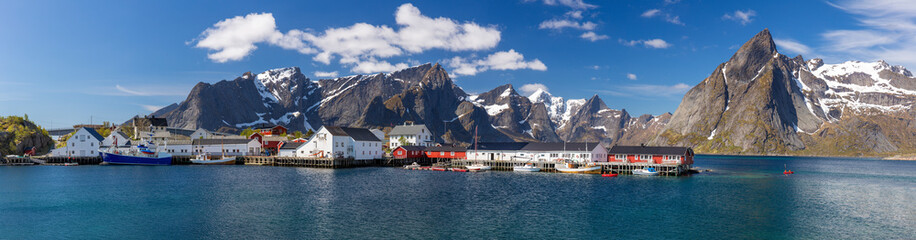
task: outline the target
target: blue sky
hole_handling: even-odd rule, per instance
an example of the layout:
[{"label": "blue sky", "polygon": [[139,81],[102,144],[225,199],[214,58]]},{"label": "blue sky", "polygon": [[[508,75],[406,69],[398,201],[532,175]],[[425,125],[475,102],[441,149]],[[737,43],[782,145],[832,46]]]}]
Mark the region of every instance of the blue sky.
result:
[{"label": "blue sky", "polygon": [[628,110],[632,115],[673,112],[688,89],[705,78],[720,63],[726,61],[739,46],[762,29],[769,28],[782,53],[792,56],[801,54],[807,59],[818,57],[831,64],[851,60],[871,61],[885,59],[892,65],[916,66],[916,7],[904,1],[672,1],[509,0],[505,1],[223,1],[219,2],[153,1],[0,1],[0,61],[0,116],[29,114],[31,119],[51,129],[75,124],[102,121],[121,122],[134,115],[150,113],[156,107],[182,101],[194,84],[235,78],[245,71],[260,72],[274,68],[298,66],[312,79],[385,71],[428,62],[441,62],[467,92],[479,93],[509,82],[522,91],[543,85],[554,95],[568,98],[587,98],[597,93],[611,108]]}]

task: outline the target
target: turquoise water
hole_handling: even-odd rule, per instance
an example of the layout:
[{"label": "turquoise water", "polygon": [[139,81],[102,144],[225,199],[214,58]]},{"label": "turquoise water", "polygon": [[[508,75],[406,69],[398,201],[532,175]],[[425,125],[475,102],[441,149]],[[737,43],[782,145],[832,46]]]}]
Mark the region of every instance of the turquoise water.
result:
[{"label": "turquoise water", "polygon": [[[696,166],[714,171],[686,177],[649,177],[627,176],[608,178],[593,175],[499,172],[471,173],[412,171],[395,168],[322,169],[243,166],[181,166],[159,167],[129,166],[60,166],[0,167],[0,239],[60,239],[65,238],[166,239],[229,238],[235,239],[376,238],[394,239],[427,238],[710,238],[824,239],[839,238],[916,239],[916,162],[855,159],[699,156]],[[787,164],[797,174],[782,176],[783,164]]]}]

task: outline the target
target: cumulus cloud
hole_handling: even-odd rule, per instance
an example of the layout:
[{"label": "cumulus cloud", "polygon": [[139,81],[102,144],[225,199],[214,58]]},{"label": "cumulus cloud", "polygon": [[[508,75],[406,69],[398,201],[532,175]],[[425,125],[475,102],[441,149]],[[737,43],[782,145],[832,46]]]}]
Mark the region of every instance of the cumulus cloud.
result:
[{"label": "cumulus cloud", "polygon": [[650,18],[659,17],[666,21],[667,22],[678,25],[684,25],[684,23],[680,21],[680,20],[679,16],[673,15],[666,13],[659,9],[649,9],[641,14],[640,16],[644,18]]},{"label": "cumulus cloud", "polygon": [[547,29],[560,30],[564,28],[569,28],[583,30],[593,30],[598,25],[594,23],[589,21],[580,23],[580,22],[570,20],[566,19],[554,19],[550,20],[547,20],[539,24],[539,29]]},{"label": "cumulus cloud", "polygon": [[860,23],[861,28],[855,29],[849,29],[829,30],[820,34],[827,43],[822,49],[836,55],[840,55],[848,60],[875,60],[882,59],[894,64],[905,64],[913,67],[916,63],[916,55],[912,54],[916,51],[916,5],[909,1],[891,0],[856,1],[842,0],[835,3],[828,3],[839,9],[853,15]]},{"label": "cumulus cloud", "polygon": [[[582,0],[543,0],[543,3],[547,5],[557,6],[558,5],[569,7],[573,9],[577,9],[582,10],[597,8],[598,6],[586,3]],[[524,0],[527,2],[537,1],[535,0]]]},{"label": "cumulus cloud", "polygon": [[738,22],[743,25],[745,25],[753,21],[753,17],[756,16],[756,12],[753,10],[747,10],[745,11],[737,10],[733,13],[729,14],[728,13],[722,16],[723,19],[728,20],[732,20]]},{"label": "cumulus cloud", "polygon": [[633,80],[637,80],[637,76],[635,74],[631,73],[627,73],[626,75],[628,79]]},{"label": "cumulus cloud", "polygon": [[787,39],[774,39],[774,43],[775,42],[779,49],[799,54],[807,54],[811,52],[811,48],[803,44],[793,40]]},{"label": "cumulus cloud", "polygon": [[455,56],[451,59],[443,61],[448,66],[454,68],[453,72],[456,76],[463,75],[476,75],[477,73],[489,70],[510,70],[527,69],[541,71],[546,71],[547,67],[538,58],[530,61],[526,61],[523,55],[517,52],[513,48],[508,51],[502,51],[494,53],[482,59],[473,60]]},{"label": "cumulus cloud", "polygon": [[543,84],[539,83],[533,83],[531,84],[525,84],[520,87],[519,90],[522,94],[523,95],[527,96],[532,94],[539,89],[549,93],[549,89]]},{"label": "cumulus cloud", "polygon": [[643,45],[648,48],[664,49],[669,47],[673,45],[661,39],[636,40],[631,40],[627,41],[627,40],[620,39],[619,42],[624,45],[629,46]]},{"label": "cumulus cloud", "polygon": [[610,37],[606,35],[601,35],[594,33],[596,32],[588,31],[590,32],[583,33],[580,37],[587,40],[594,42],[600,40],[608,39]]},{"label": "cumulus cloud", "polygon": [[575,19],[582,19],[583,17],[583,11],[577,10],[573,10],[575,11],[570,11],[564,14],[564,16]]},{"label": "cumulus cloud", "polygon": [[338,76],[338,72],[336,71],[329,72],[319,71],[315,71],[314,74],[317,77],[321,77],[334,78]]},{"label": "cumulus cloud", "polygon": [[[385,60],[392,57],[422,53],[428,50],[439,49],[453,52],[489,50],[497,46],[501,39],[501,33],[496,26],[486,26],[471,22],[461,22],[443,17],[434,18],[423,15],[418,8],[409,2],[398,7],[395,13],[396,28],[383,25],[374,25],[366,23],[357,23],[346,27],[330,28],[320,32],[292,30],[284,34],[277,29],[276,21],[271,13],[254,13],[222,20],[204,31],[196,41],[195,47],[209,49],[208,57],[216,62],[238,61],[249,55],[258,48],[258,44],[267,44],[311,55],[313,61],[328,64],[336,61],[343,65],[351,67],[351,71],[358,73],[366,73],[391,70],[400,67],[407,67],[405,63],[391,63]],[[575,28],[593,29],[595,24],[590,22],[576,23]],[[550,3],[573,6],[578,1],[565,1],[561,0]],[[567,15],[571,17],[581,17],[581,12],[572,11]]]}]

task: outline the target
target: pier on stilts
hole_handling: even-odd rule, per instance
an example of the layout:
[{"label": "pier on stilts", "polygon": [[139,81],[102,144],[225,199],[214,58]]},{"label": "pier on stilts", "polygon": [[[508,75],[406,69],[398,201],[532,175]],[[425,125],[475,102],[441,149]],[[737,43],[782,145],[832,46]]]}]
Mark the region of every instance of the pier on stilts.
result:
[{"label": "pier on stilts", "polygon": [[[594,164],[602,167],[602,173],[631,174],[634,169],[654,168],[658,171],[660,176],[680,176],[688,173],[690,166],[685,164],[660,164],[638,163],[597,162],[596,162]],[[448,162],[441,166],[462,168],[472,164],[483,164],[489,166],[494,170],[503,171],[513,171],[513,166],[519,166],[531,163],[540,168],[542,172],[557,172],[554,166],[560,162],[552,161],[523,161],[501,160],[477,160],[455,159]]]}]

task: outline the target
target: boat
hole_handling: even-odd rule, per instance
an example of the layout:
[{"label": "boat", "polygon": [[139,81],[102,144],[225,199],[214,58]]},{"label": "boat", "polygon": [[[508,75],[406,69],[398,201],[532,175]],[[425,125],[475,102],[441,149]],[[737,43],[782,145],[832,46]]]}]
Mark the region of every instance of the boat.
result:
[{"label": "boat", "polygon": [[794,174],[794,172],[790,170],[788,170],[786,165],[784,163],[784,170],[783,174],[786,175]]},{"label": "boat", "polygon": [[458,168],[450,168],[451,171],[456,172],[466,172],[470,171],[468,169]]},{"label": "boat", "polygon": [[79,164],[75,162],[67,162],[69,163],[64,163],[63,166],[78,166]]},{"label": "boat", "polygon": [[112,150],[100,151],[103,163],[118,165],[171,165],[172,159],[171,154],[160,152],[156,152],[149,148],[143,145],[139,145],[126,151]]},{"label": "boat", "polygon": [[619,175],[615,173],[610,173],[608,174],[602,174],[602,177],[616,177]]},{"label": "boat", "polygon": [[228,157],[224,156],[219,159],[215,159],[211,160],[210,159],[206,159],[206,155],[198,155],[198,157],[190,161],[195,164],[210,165],[235,165],[236,161],[236,157]]},{"label": "boat", "polygon": [[467,166],[467,169],[477,171],[484,171],[492,169],[490,166],[482,164],[483,163],[477,163]]},{"label": "boat", "polygon": [[580,166],[576,166],[579,164],[570,163],[568,162],[566,163],[558,163],[555,165],[555,169],[560,172],[565,173],[591,174],[600,174],[602,170],[601,166],[596,166],[592,164],[584,164]]},{"label": "boat", "polygon": [[654,176],[660,174],[655,169],[650,167],[651,168],[640,169],[636,169],[632,170],[632,173],[635,175],[639,175]]},{"label": "boat", "polygon": [[435,171],[446,171],[447,169],[443,167],[431,167],[430,170]]},{"label": "boat", "polygon": [[520,166],[515,166],[513,167],[513,171],[520,172],[539,172],[540,170],[540,168],[535,166],[533,163],[527,163],[527,164]]},{"label": "boat", "polygon": [[421,167],[421,165],[415,162],[411,163],[413,164],[408,165],[404,165],[404,168],[407,169],[417,169]]}]

